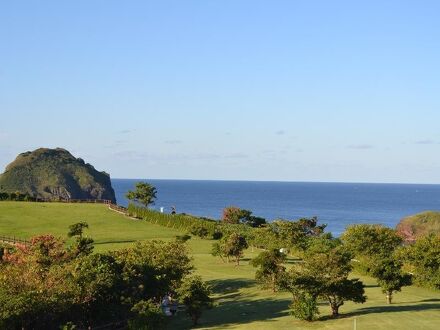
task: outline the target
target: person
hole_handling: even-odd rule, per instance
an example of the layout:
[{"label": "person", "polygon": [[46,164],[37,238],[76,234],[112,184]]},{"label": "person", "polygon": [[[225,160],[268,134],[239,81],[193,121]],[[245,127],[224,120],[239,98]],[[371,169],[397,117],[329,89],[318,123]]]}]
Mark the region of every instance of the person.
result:
[{"label": "person", "polygon": [[177,312],[177,302],[170,294],[170,297],[169,310],[172,316],[174,316]]},{"label": "person", "polygon": [[170,316],[173,315],[170,310],[170,298],[168,294],[167,295],[163,297],[162,302],[162,308],[163,312],[166,316]]},{"label": "person", "polygon": [[174,214],[172,215],[176,214],[176,210],[175,206],[172,206],[171,209],[171,214]]}]

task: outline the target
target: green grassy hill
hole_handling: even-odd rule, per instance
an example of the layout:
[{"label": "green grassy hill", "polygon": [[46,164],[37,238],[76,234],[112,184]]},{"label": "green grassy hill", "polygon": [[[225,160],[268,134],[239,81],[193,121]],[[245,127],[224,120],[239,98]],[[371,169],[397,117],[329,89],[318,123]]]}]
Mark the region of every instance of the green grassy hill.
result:
[{"label": "green grassy hill", "polygon": [[[346,303],[341,309],[341,318],[329,321],[329,308],[325,305],[320,307],[322,320],[311,323],[296,320],[287,313],[291,295],[284,293],[272,294],[272,292],[260,289],[254,282],[255,269],[248,264],[248,260],[257,255],[259,251],[248,249],[245,255],[245,259],[239,267],[229,264],[225,264],[210,255],[212,241],[192,237],[189,242],[197,272],[213,286],[217,307],[207,312],[202,316],[200,329],[324,329],[346,330],[353,329],[355,321],[358,330],[371,329],[440,329],[440,292],[416,287],[407,287],[395,295],[395,303],[386,306],[385,298],[375,281],[367,277],[361,277],[367,285],[366,292],[368,299],[365,304]],[[142,221],[131,219],[108,209],[105,205],[93,204],[29,203],[21,202],[0,202],[0,235],[12,235],[27,238],[37,234],[50,233],[64,237],[69,224],[80,221],[88,221],[90,228],[86,233],[95,239],[97,252],[123,247],[136,240],[155,239],[171,240],[181,232]],[[170,329],[190,329],[191,323],[182,313],[171,320]]]}]

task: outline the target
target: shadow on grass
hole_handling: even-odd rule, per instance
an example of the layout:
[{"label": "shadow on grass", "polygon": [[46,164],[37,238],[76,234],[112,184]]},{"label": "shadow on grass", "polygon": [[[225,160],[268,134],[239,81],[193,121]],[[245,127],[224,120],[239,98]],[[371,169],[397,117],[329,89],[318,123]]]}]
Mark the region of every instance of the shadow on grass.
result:
[{"label": "shadow on grass", "polygon": [[[214,293],[219,295],[215,301],[215,308],[211,311],[206,311],[204,316],[201,320],[201,326],[207,328],[226,328],[235,326],[235,325],[268,320],[282,316],[288,315],[288,306],[290,299],[265,298],[263,299],[252,299],[257,296],[248,293],[243,297],[240,290],[257,286],[254,280],[243,278],[236,278],[234,279],[217,280],[207,281]],[[192,328],[190,324],[184,321],[183,323],[177,322],[173,324],[173,328],[186,329]]]},{"label": "shadow on grass", "polygon": [[[224,329],[233,328],[241,324],[247,324],[260,321],[260,322],[269,321],[276,318],[288,315],[288,309],[289,299],[274,299],[270,298],[262,299],[247,299],[235,300],[227,299],[223,301],[224,296],[220,301],[216,300],[214,309],[208,311],[204,311],[199,325],[205,329]],[[198,326],[194,327],[189,320],[179,313],[177,317],[170,322],[167,329],[177,330],[184,329],[196,329]]]},{"label": "shadow on grass", "polygon": [[213,293],[222,294],[227,294],[237,292],[242,288],[247,288],[251,287],[255,285],[255,281],[253,280],[242,278],[234,278],[236,279],[218,280],[212,280],[207,282],[208,284],[211,288],[213,292]]},{"label": "shadow on grass", "polygon": [[[436,301],[440,301],[439,299],[429,299],[417,302],[422,304],[414,305],[392,304],[393,305],[380,306],[368,307],[360,308],[352,312],[340,314],[337,318],[338,319],[364,315],[369,314],[391,313],[400,312],[422,311],[431,310],[440,310],[440,303],[424,303],[422,302]],[[320,321],[325,321],[333,318],[330,316],[324,316],[319,318]]]}]

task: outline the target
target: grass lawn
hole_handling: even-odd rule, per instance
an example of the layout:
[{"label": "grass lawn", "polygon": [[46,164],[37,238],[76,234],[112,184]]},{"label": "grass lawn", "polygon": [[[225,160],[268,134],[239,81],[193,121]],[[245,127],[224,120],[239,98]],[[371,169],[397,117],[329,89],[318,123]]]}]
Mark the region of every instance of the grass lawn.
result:
[{"label": "grass lawn", "polygon": [[95,251],[102,251],[120,248],[139,240],[154,239],[168,240],[179,234],[179,231],[161,227],[149,225],[139,220],[133,220],[107,208],[104,204],[82,204],[48,203],[6,202],[0,202],[0,235],[13,236],[24,238],[30,238],[31,236],[48,233],[58,236],[65,237],[68,231],[68,226],[76,222],[84,221],[89,224],[89,229],[84,233],[94,239],[96,244]]},{"label": "grass lawn", "polygon": [[[311,323],[295,320],[288,312],[290,297],[287,293],[272,294],[270,291],[262,290],[253,281],[255,270],[248,264],[248,260],[257,255],[259,251],[248,250],[241,265],[237,267],[232,264],[225,264],[210,255],[212,241],[192,238],[189,242],[197,272],[212,285],[217,306],[212,310],[204,312],[199,329],[345,329],[354,329],[355,321],[358,330],[371,329],[440,329],[440,292],[416,287],[409,287],[396,294],[392,305],[387,305],[383,294],[373,279],[366,277],[361,278],[367,286],[366,291],[369,300],[364,304],[347,303],[340,308],[341,317],[335,320],[328,318],[330,310],[326,304],[320,306],[321,320]],[[50,233],[60,236],[64,236],[70,224],[81,221],[88,221],[90,228],[87,234],[95,239],[97,252],[120,248],[138,240],[153,239],[170,240],[180,231],[130,219],[107,209],[104,205],[86,204],[29,203],[19,202],[0,202],[0,235],[4,235],[28,238],[35,234]],[[182,313],[171,320],[169,329],[191,329],[191,323]]]}]

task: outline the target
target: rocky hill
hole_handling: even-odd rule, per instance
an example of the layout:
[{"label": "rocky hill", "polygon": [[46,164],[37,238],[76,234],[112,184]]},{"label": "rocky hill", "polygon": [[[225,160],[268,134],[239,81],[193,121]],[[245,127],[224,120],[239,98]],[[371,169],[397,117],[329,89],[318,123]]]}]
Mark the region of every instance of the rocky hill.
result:
[{"label": "rocky hill", "polygon": [[34,151],[22,153],[11,163],[6,168],[4,173],[0,175],[0,190],[7,192],[18,192],[29,195],[34,197],[52,199],[107,199],[115,202],[115,194],[112,187],[109,174],[97,171],[92,165],[86,163],[80,158],[75,158],[71,153],[64,149],[59,148],[53,149],[41,148]]},{"label": "rocky hill", "polygon": [[440,212],[434,211],[427,211],[411,216],[405,218],[400,221],[396,228],[397,232],[403,237],[406,242],[412,242],[419,238],[432,234],[440,235]]}]

